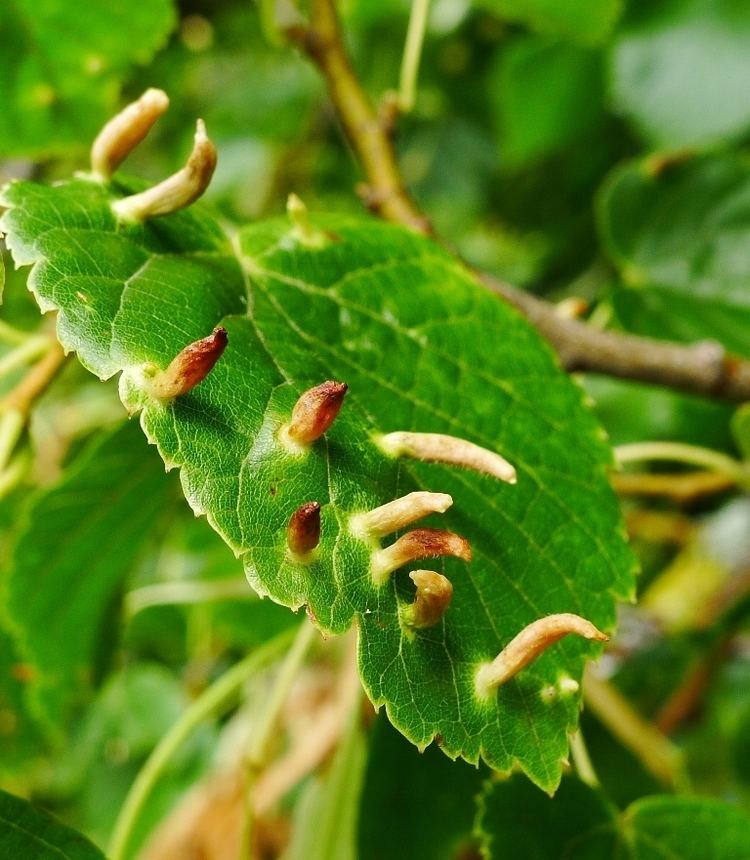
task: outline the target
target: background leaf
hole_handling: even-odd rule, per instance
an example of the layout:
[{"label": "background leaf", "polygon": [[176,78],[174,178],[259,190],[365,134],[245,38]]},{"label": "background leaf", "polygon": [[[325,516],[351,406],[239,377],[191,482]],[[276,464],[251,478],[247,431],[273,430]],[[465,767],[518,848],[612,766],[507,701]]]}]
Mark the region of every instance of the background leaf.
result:
[{"label": "background leaf", "polygon": [[477,831],[482,843],[483,858],[491,860],[512,856],[522,860],[656,860],[671,858],[687,860],[746,860],[750,847],[750,818],[734,806],[715,800],[691,797],[653,796],[636,801],[620,814],[612,807],[601,792],[571,777],[564,779],[554,799],[546,797],[526,781],[516,777],[504,782],[490,783],[480,799]]},{"label": "background leaf", "polygon": [[604,246],[620,272],[624,284],[614,292],[614,307],[628,329],[658,337],[689,341],[705,338],[717,338],[731,351],[750,356],[750,295],[746,289],[750,270],[750,170],[744,158],[728,155],[711,155],[656,169],[649,159],[628,163],[610,175],[599,199],[599,225]]},{"label": "background leaf", "polygon": [[622,6],[621,0],[569,0],[563,4],[553,0],[478,0],[479,4],[508,19],[519,22],[544,35],[552,35],[588,44],[599,42],[605,39],[618,19]]},{"label": "background leaf", "polygon": [[124,75],[134,63],[146,63],[164,43],[176,20],[171,0],[152,0],[142,5],[120,0],[84,5],[71,5],[52,0],[15,0],[0,5],[0,32],[4,48],[0,57],[0,93],[3,109],[0,119],[0,156],[61,153],[89,143],[115,104]]},{"label": "background leaf", "polygon": [[613,45],[612,64],[612,95],[615,108],[628,117],[650,146],[669,148],[701,146],[739,137],[750,129],[750,107],[745,95],[750,66],[747,44],[750,33],[750,7],[735,0],[669,0],[657,3],[640,0],[631,4]]},{"label": "background leaf", "polygon": [[75,465],[57,485],[39,492],[30,504],[12,553],[10,569],[5,579],[6,615],[28,669],[28,688],[34,712],[53,733],[58,733],[76,704],[80,704],[115,640],[106,633],[112,624],[111,613],[119,586],[138,558],[174,490],[134,426],[124,426],[99,438],[80,455]]},{"label": "background leaf", "polygon": [[91,843],[81,835],[59,823],[49,815],[35,808],[25,801],[0,790],[0,855],[9,858],[23,858],[23,860],[104,860],[104,855]]}]

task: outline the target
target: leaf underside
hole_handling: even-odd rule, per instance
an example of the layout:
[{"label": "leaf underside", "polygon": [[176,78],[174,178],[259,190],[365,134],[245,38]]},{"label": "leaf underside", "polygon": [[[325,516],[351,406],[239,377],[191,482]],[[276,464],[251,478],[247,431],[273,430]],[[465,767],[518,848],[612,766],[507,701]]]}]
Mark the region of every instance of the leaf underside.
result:
[{"label": "leaf underside", "polygon": [[[585,660],[599,653],[596,646],[569,636],[486,701],[478,701],[473,685],[477,665],[494,657],[524,625],[551,612],[577,612],[606,630],[613,626],[615,598],[632,594],[632,561],[606,474],[611,454],[576,385],[559,369],[545,343],[513,310],[484,291],[457,261],[431,242],[397,227],[363,218],[317,216],[305,227],[283,218],[243,228],[230,238],[198,207],[141,225],[117,224],[109,204],[134,186],[121,180],[105,186],[82,178],[50,188],[20,181],[5,188],[3,225],[16,265],[34,265],[29,284],[43,310],[58,309],[58,336],[91,371],[105,378],[122,370],[120,392],[129,411],[141,410],[141,426],[168,466],[179,466],[186,498],[197,513],[204,514],[244,563],[249,581],[260,593],[293,608],[305,605],[321,630],[338,634],[357,621],[361,677],[375,705],[385,704],[392,723],[420,747],[436,738],[446,753],[507,771],[517,764],[542,788],[556,787],[569,733],[577,722],[578,697],[555,688],[561,677],[580,678]],[[371,547],[349,533],[348,518],[415,489],[451,493],[455,504],[444,516],[426,519],[424,525],[448,527],[471,540],[472,564],[450,559],[413,565],[441,570],[454,583],[454,600],[440,624],[417,632],[401,628],[398,605],[413,600],[414,589],[404,568],[379,588],[369,573]],[[459,468],[386,458],[373,442],[373,434],[397,430],[451,433],[499,452],[516,466],[519,483],[513,487]],[[228,329],[230,345],[206,381],[166,406],[152,399],[143,385],[142,368],[148,361],[164,367],[185,344],[204,336],[220,323]],[[276,436],[301,391],[330,378],[347,381],[350,393],[333,428],[304,455],[291,454]],[[285,527],[292,512],[306,500],[322,504],[322,538],[314,561],[305,566],[288,559]]]}]

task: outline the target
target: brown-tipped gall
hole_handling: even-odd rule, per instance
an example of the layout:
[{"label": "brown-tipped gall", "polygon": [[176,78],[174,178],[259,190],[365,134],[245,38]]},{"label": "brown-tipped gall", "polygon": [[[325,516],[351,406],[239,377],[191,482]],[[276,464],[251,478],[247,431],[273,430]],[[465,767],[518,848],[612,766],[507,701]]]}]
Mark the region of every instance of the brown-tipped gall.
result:
[{"label": "brown-tipped gall", "polygon": [[354,515],[350,521],[350,528],[353,534],[363,539],[370,537],[381,537],[403,528],[432,513],[444,513],[453,503],[452,497],[447,494],[424,491],[415,491],[376,508],[368,512]]},{"label": "brown-tipped gall", "polygon": [[187,393],[200,383],[210,372],[223,353],[228,343],[227,330],[222,327],[216,327],[211,334],[188,345],[176,356],[165,370],[157,373],[149,382],[150,391],[156,398],[166,401]]},{"label": "brown-tipped gall", "polygon": [[530,624],[514,637],[493,661],[485,663],[478,669],[475,679],[476,688],[479,695],[484,698],[493,690],[505,683],[538,657],[548,648],[567,635],[574,634],[589,640],[607,641],[608,637],[600,631],[589,621],[577,615],[569,613],[563,613],[546,616]]},{"label": "brown-tipped gall", "polygon": [[180,170],[160,183],[140,193],[115,201],[112,205],[113,210],[120,219],[131,221],[143,221],[149,218],[169,214],[190,205],[202,195],[210,183],[217,161],[216,147],[207,136],[205,126],[202,120],[198,120],[193,148],[185,166]]},{"label": "brown-tipped gall", "polygon": [[346,383],[329,380],[306,391],[299,398],[293,408],[290,421],[281,431],[293,444],[300,446],[308,446],[326,433],[338,415],[348,388]]},{"label": "brown-tipped gall", "polygon": [[321,524],[321,504],[314,501],[302,504],[293,514],[289,521],[287,529],[287,542],[290,552],[298,559],[303,559],[316,548],[320,540]]},{"label": "brown-tipped gall", "polygon": [[501,456],[489,450],[463,439],[444,434],[398,431],[378,437],[378,444],[385,453],[394,457],[405,456],[421,460],[448,464],[463,467],[486,474],[511,484],[515,484],[517,480],[516,472],[513,466]]},{"label": "brown-tipped gall", "polygon": [[471,548],[469,542],[463,537],[450,531],[430,528],[422,528],[409,531],[388,547],[373,552],[371,562],[371,571],[373,580],[376,585],[384,584],[392,572],[406,564],[418,560],[443,556],[455,556],[467,562],[471,561]]},{"label": "brown-tipped gall", "polygon": [[169,107],[169,99],[165,92],[159,89],[151,88],[145,91],[138,100],[128,105],[104,126],[92,144],[91,155],[91,168],[95,176],[102,180],[107,180],[127,156],[146,136],[156,121]]},{"label": "brown-tipped gall", "polygon": [[408,627],[419,629],[431,627],[438,623],[448,609],[453,595],[453,587],[450,581],[444,576],[436,572],[428,570],[416,570],[408,574],[417,587],[414,603],[402,607],[400,614],[402,622]]}]

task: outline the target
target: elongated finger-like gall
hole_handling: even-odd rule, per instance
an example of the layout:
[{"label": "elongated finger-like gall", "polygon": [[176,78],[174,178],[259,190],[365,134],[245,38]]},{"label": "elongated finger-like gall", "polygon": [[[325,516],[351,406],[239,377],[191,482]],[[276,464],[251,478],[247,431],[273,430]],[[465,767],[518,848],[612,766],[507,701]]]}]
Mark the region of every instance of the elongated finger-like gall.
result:
[{"label": "elongated finger-like gall", "polygon": [[293,555],[302,558],[306,556],[316,548],[320,540],[321,524],[321,504],[315,501],[303,503],[293,514],[289,521],[287,529],[287,544]]},{"label": "elongated finger-like gall", "polygon": [[115,201],[112,205],[113,210],[120,219],[131,221],[143,221],[149,218],[169,214],[190,205],[202,195],[208,186],[216,165],[217,155],[215,146],[207,136],[205,126],[202,120],[198,120],[193,148],[185,167],[156,185],[140,193]]},{"label": "elongated finger-like gall", "polygon": [[467,562],[471,560],[471,548],[469,542],[463,537],[450,531],[430,528],[422,528],[409,531],[392,544],[382,549],[373,552],[371,560],[371,571],[374,584],[379,585],[384,584],[393,571],[413,561],[444,556],[455,556]]},{"label": "elongated finger-like gall", "polygon": [[445,613],[451,601],[453,593],[453,587],[451,583],[445,576],[430,570],[416,570],[409,574],[417,589],[414,602],[402,608],[400,613],[402,622],[407,626],[417,629],[428,628],[438,623]]},{"label": "elongated finger-like gall", "polygon": [[461,438],[443,434],[397,431],[379,437],[378,444],[385,453],[391,456],[405,456],[426,461],[438,462],[463,467],[487,474],[511,484],[515,484],[517,480],[516,471],[510,463],[498,454]]},{"label": "elongated finger-like gall", "polygon": [[452,497],[447,494],[424,491],[415,491],[376,508],[368,512],[354,515],[350,521],[351,532],[360,537],[381,537],[403,528],[432,513],[444,513],[453,503]]},{"label": "elongated finger-like gall", "polygon": [[156,398],[167,401],[189,392],[208,375],[226,348],[228,341],[227,330],[222,327],[216,327],[211,334],[186,346],[172,361],[166,369],[156,374],[150,381],[150,391]]},{"label": "elongated finger-like gall", "polygon": [[159,89],[150,88],[137,100],[127,106],[104,126],[92,145],[91,154],[91,162],[92,172],[102,180],[108,179],[127,156],[146,136],[156,121],[168,108],[169,100],[165,92]]},{"label": "elongated finger-like gall", "polygon": [[588,620],[572,613],[564,613],[550,615],[534,621],[517,634],[493,661],[485,663],[478,670],[475,678],[476,690],[484,698],[493,690],[505,683],[538,657],[548,648],[567,635],[574,634],[589,640],[607,641],[608,637],[600,631]]},{"label": "elongated finger-like gall", "polygon": [[284,429],[287,437],[296,445],[306,446],[311,444],[327,432],[338,415],[348,388],[346,383],[329,380],[306,391],[300,396],[292,410],[291,419]]}]

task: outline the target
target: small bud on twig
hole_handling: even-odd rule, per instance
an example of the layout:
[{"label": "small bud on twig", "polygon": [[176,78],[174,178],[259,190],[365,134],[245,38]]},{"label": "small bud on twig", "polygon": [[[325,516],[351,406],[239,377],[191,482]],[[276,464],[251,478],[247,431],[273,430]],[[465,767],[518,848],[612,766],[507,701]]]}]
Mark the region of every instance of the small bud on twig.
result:
[{"label": "small bud on twig", "polygon": [[287,529],[287,544],[292,554],[298,558],[303,558],[316,548],[320,540],[321,522],[321,504],[315,501],[302,504],[294,513],[289,521]]},{"label": "small bud on twig", "polygon": [[479,669],[475,677],[476,688],[481,697],[486,697],[494,689],[505,683],[538,657],[548,648],[568,634],[574,634],[589,640],[607,641],[608,637],[587,620],[577,615],[569,613],[548,615],[528,625],[507,645],[493,661],[483,664]]},{"label": "small bud on twig", "polygon": [[282,430],[282,436],[286,436],[294,444],[304,446],[311,444],[326,433],[338,415],[348,388],[345,382],[327,381],[308,390],[301,395],[293,408],[290,422]]},{"label": "small bud on twig", "polygon": [[444,576],[436,572],[428,570],[419,570],[409,573],[410,577],[417,587],[415,599],[413,603],[401,609],[401,620],[407,626],[418,629],[430,627],[438,623],[445,613],[451,601],[453,593],[453,587],[450,581]]},{"label": "small bud on twig", "polygon": [[217,156],[215,146],[206,134],[205,126],[202,120],[198,120],[193,149],[185,166],[179,171],[158,184],[138,194],[131,195],[113,203],[112,208],[118,217],[125,220],[142,221],[152,217],[169,214],[190,205],[202,195],[208,186],[216,166]]},{"label": "small bud on twig", "polygon": [[406,456],[421,460],[438,462],[460,466],[487,474],[514,485],[517,479],[515,470],[511,464],[499,455],[466,440],[443,434],[397,431],[379,437],[378,444],[385,453],[392,456]]},{"label": "small bud on twig", "polygon": [[294,238],[304,246],[315,249],[323,248],[330,243],[331,239],[324,231],[314,226],[310,219],[307,207],[301,199],[292,192],[287,198],[287,213],[292,223]]},{"label": "small bud on twig", "polygon": [[108,179],[127,156],[146,136],[158,118],[167,110],[170,103],[166,93],[159,89],[150,88],[136,101],[128,105],[104,126],[94,141],[91,151],[91,165],[93,173],[102,180]]},{"label": "small bud on twig", "polygon": [[452,497],[446,494],[423,491],[415,491],[365,513],[354,515],[350,522],[351,532],[360,537],[381,537],[403,528],[431,513],[444,513],[453,503]]},{"label": "small bud on twig", "polygon": [[227,330],[222,327],[216,327],[210,335],[188,345],[176,356],[165,370],[156,374],[150,381],[149,385],[151,393],[160,400],[170,400],[178,396],[186,394],[202,381],[210,372],[226,348],[228,341]]},{"label": "small bud on twig", "polygon": [[450,531],[428,528],[420,528],[406,533],[391,545],[373,553],[371,563],[372,578],[376,585],[382,585],[393,571],[412,561],[449,555],[457,557],[467,562],[471,561],[471,550],[469,542],[463,537]]}]

